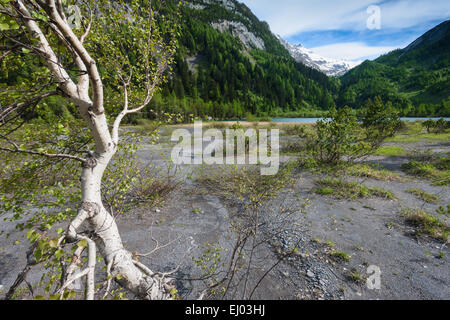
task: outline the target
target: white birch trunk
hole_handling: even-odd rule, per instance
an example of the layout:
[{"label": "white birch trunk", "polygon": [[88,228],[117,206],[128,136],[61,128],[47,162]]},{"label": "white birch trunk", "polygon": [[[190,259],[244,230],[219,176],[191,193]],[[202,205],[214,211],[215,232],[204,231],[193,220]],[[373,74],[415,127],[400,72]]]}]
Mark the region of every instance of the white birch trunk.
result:
[{"label": "white birch trunk", "polygon": [[[115,152],[110,152],[99,155],[95,155],[95,166],[91,168],[87,167],[83,168],[81,177],[82,197],[82,205],[80,211],[80,215],[87,215],[87,220],[95,234],[95,242],[107,265],[111,262],[111,274],[114,276],[120,275],[116,281],[122,286],[127,289],[139,298],[144,299],[158,300],[171,298],[170,290],[172,287],[169,283],[172,279],[166,279],[144,267],[134,261],[131,253],[124,248],[122,242],[117,225],[113,217],[104,207],[102,203],[101,190],[101,183],[104,172],[112,157]],[[75,227],[72,223],[70,227]]]}]

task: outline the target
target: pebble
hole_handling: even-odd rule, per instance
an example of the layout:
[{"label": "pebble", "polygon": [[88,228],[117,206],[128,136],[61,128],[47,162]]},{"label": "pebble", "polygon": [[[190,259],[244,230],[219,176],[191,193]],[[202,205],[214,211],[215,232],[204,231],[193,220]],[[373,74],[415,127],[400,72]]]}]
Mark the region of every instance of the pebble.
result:
[{"label": "pebble", "polygon": [[315,276],[315,274],[310,270],[307,271],[307,276],[311,278],[314,278]]}]

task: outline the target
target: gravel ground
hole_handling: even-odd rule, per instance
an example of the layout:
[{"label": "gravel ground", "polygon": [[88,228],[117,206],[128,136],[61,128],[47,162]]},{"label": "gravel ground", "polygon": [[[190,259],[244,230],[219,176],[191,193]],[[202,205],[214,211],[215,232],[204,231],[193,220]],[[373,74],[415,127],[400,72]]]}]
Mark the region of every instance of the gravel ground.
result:
[{"label": "gravel ground", "polygon": [[[294,174],[295,184],[281,191],[278,196],[264,204],[266,212],[275,212],[284,206],[300,212],[302,205],[299,199],[309,199],[310,204],[304,213],[298,214],[295,223],[299,228],[288,228],[273,234],[265,234],[273,239],[258,250],[256,257],[269,266],[277,262],[280,253],[299,243],[299,253],[279,264],[260,285],[253,298],[261,299],[450,299],[450,284],[449,249],[448,245],[424,238],[411,237],[411,230],[399,215],[401,208],[423,207],[433,213],[439,205],[450,204],[450,196],[448,188],[432,186],[429,182],[409,178],[401,182],[364,180],[364,184],[390,190],[396,195],[397,200],[365,199],[355,201],[339,200],[311,193],[316,177],[307,172],[298,171]],[[142,253],[151,251],[157,238],[160,244],[171,243],[152,255],[141,259],[153,270],[168,271],[180,267],[175,275],[180,296],[187,300],[197,298],[205,287],[205,282],[196,280],[202,276],[202,272],[191,259],[202,254],[201,246],[207,243],[216,243],[224,249],[231,250],[235,236],[229,229],[229,221],[238,208],[224,196],[201,187],[189,178],[199,170],[185,166],[178,172],[183,182],[164,206],[157,208],[136,207],[127,215],[119,219],[118,223],[125,245],[130,251]],[[0,231],[11,232],[10,238],[0,237],[0,291],[5,292],[25,265],[26,240],[7,222],[0,224]],[[166,144],[155,146],[146,146],[139,154],[142,162],[164,165],[171,148]],[[400,173],[401,164],[409,160],[405,157],[373,157],[368,161],[380,163],[387,169]],[[435,204],[425,204],[405,191],[410,188],[418,188],[433,194],[439,194],[439,201]],[[366,285],[367,269],[373,265],[381,269],[381,289],[370,290]],[[449,143],[420,144],[408,144],[408,148],[449,152]],[[349,262],[335,260],[331,255],[332,250],[346,252],[351,258]],[[32,271],[29,278],[32,283],[39,279],[39,272]],[[348,278],[351,271],[362,276],[362,281]],[[253,284],[258,279],[261,271],[252,277]],[[212,171],[223,170],[219,167],[208,167]],[[438,216],[449,224],[448,217]],[[13,246],[15,240],[21,240],[21,244]],[[438,259],[440,253],[446,254]],[[290,157],[283,157],[284,162]]]}]

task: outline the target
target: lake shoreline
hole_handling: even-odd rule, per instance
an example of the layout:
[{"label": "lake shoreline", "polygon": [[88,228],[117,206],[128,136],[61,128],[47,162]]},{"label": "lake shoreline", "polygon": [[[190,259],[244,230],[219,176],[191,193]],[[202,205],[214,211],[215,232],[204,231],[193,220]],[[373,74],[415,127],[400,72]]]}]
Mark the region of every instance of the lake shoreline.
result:
[{"label": "lake shoreline", "polygon": [[[271,124],[280,125],[311,125],[316,124],[320,120],[322,120],[326,118],[275,118],[270,121],[252,121],[240,120],[218,121],[203,121],[203,126],[210,126],[215,124],[219,124],[227,126],[231,126],[238,123],[244,127],[250,127],[256,124],[259,126],[270,126]],[[430,118],[408,117],[404,117],[399,119],[402,121],[411,122],[432,120],[436,121],[443,118]],[[184,124],[178,124],[173,126],[180,127],[189,127],[193,126],[193,123],[186,123]],[[443,119],[450,122],[450,117],[444,117]]]}]

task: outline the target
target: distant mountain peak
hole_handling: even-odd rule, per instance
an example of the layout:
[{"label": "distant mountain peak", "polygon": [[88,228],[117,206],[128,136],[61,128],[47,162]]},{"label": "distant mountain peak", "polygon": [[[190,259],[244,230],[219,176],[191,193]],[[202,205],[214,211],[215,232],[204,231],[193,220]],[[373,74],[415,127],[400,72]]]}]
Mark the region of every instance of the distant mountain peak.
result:
[{"label": "distant mountain peak", "polygon": [[298,62],[305,64],[306,66],[314,68],[330,76],[341,76],[348,72],[351,69],[357,66],[359,63],[355,62],[330,58],[323,57],[317,54],[306,48],[300,43],[296,45],[291,44],[277,35],[277,37],[282,44],[289,52],[292,57]]}]

